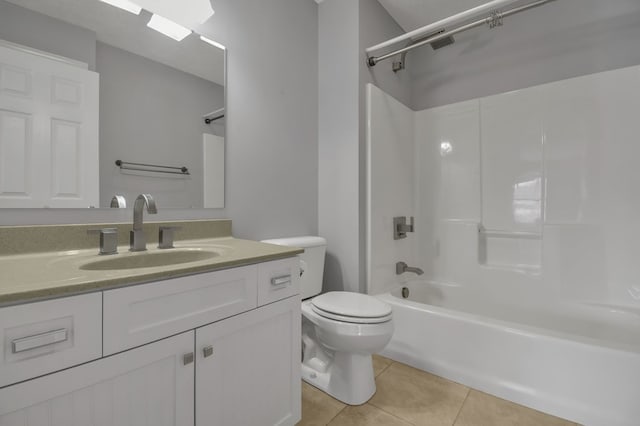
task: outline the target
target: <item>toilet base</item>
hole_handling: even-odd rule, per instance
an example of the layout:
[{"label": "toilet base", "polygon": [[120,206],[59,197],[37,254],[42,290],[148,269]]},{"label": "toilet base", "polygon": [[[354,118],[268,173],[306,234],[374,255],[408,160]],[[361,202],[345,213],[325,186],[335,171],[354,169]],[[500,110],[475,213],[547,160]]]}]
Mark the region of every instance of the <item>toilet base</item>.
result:
[{"label": "toilet base", "polygon": [[[307,360],[302,365],[302,379],[306,382],[348,405],[360,405],[366,403],[376,392],[372,361],[372,356],[352,353],[335,352],[333,358],[326,367],[325,371],[319,371],[308,364],[314,364],[314,359]],[[324,364],[325,360],[319,361]]]}]

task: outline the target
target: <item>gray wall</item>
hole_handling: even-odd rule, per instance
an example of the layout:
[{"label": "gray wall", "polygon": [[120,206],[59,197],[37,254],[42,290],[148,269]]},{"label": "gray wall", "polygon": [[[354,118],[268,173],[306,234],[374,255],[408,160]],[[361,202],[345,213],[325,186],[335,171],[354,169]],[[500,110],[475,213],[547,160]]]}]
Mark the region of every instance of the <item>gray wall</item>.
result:
[{"label": "gray wall", "polygon": [[0,0],[0,38],[15,43],[74,59],[88,64],[90,70],[95,70],[96,44],[96,36],[94,32],[29,10],[4,1]]},{"label": "gray wall", "polygon": [[435,51],[428,47],[418,49],[409,55],[408,70],[413,80],[413,109],[418,110],[592,73],[633,65],[640,64],[640,2],[636,0],[561,0],[506,18],[503,27],[491,30],[486,27],[470,31],[457,37],[454,45]]},{"label": "gray wall", "polygon": [[[203,180],[202,145],[203,133],[213,133],[211,127],[203,122],[202,116],[214,110],[224,107],[224,87],[209,81],[109,45],[97,42],[96,64],[100,79],[100,206],[109,206],[111,197],[116,193],[124,195],[131,202],[141,192],[148,192],[154,195],[159,207],[203,207]],[[121,173],[114,163],[118,159],[126,161],[175,166],[187,166],[192,174],[188,177],[168,174],[136,175]]]},{"label": "gray wall", "polygon": [[366,66],[364,48],[402,33],[401,29],[376,0],[345,1],[341,0],[324,0],[319,7],[319,68],[320,107],[319,118],[319,233],[328,239],[328,252],[326,260],[324,290],[365,291],[366,229],[366,83],[371,82],[409,104],[411,97],[409,74],[395,74],[388,68],[370,69]]},{"label": "gray wall", "polygon": [[[226,141],[226,208],[214,210],[161,210],[154,220],[172,220],[206,218],[232,218],[235,236],[255,239],[317,233],[318,179],[318,59],[317,4],[311,0],[217,0],[215,6],[216,14],[200,31],[228,47],[228,66]],[[56,209],[5,209],[0,212],[0,225],[51,223],[90,223],[131,220],[131,211]]]},{"label": "gray wall", "polygon": [[326,0],[319,5],[319,147],[319,232],[328,242],[323,289],[358,291],[361,277],[359,264],[360,260],[359,175],[359,137],[358,84],[359,76],[358,53],[358,25],[359,1]]},{"label": "gray wall", "polygon": [[233,220],[234,235],[254,239],[311,234],[318,234],[318,20],[316,2],[309,0],[217,0],[214,5],[216,13],[203,30],[207,35],[228,47],[228,65],[226,147],[227,151],[226,194],[227,207],[220,213]]}]

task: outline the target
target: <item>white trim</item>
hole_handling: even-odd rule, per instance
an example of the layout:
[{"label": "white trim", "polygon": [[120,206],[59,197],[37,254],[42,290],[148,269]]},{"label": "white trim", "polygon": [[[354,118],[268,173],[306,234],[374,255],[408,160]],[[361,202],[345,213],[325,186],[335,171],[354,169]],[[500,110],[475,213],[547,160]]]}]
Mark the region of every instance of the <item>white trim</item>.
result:
[{"label": "white trim", "polygon": [[0,46],[12,49],[18,51],[42,57],[48,59],[60,62],[83,69],[88,70],[88,64],[86,63],[58,55],[19,44],[0,39]]}]

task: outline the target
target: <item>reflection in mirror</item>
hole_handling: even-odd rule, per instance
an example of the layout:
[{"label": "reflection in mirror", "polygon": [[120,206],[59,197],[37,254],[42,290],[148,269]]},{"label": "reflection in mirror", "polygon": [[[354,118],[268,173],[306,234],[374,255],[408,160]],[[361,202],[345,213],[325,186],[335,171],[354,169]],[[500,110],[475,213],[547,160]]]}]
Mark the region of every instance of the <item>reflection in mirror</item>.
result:
[{"label": "reflection in mirror", "polygon": [[160,208],[219,208],[224,206],[225,48],[188,29],[157,27],[153,13],[143,9],[124,10],[99,0],[0,0],[0,207],[109,207],[115,194],[123,196],[129,206],[138,193],[153,193]]}]

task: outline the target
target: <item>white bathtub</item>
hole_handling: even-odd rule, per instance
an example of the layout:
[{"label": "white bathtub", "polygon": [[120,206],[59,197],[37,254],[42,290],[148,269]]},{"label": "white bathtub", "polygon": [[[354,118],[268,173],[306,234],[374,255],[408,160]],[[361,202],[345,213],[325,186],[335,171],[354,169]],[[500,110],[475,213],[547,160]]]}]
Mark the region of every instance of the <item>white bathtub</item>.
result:
[{"label": "white bathtub", "polygon": [[394,335],[383,355],[469,386],[530,407],[590,426],[640,426],[640,309],[584,303],[501,303],[479,293],[475,294],[464,287],[417,281],[406,284],[410,294],[407,299],[402,298],[400,287],[389,293],[377,296],[393,306],[395,327]]}]

